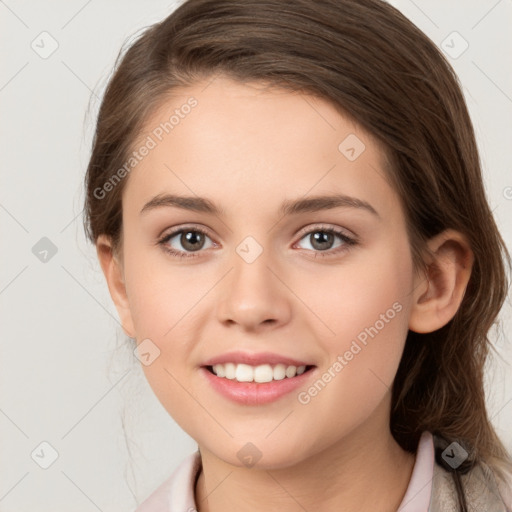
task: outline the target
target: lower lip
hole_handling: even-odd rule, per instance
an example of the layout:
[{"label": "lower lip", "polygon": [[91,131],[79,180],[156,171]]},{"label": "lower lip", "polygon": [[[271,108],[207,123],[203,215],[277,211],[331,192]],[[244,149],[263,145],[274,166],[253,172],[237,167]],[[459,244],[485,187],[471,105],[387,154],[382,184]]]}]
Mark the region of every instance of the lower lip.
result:
[{"label": "lower lip", "polygon": [[244,382],[239,382],[233,379],[229,379],[222,377],[218,377],[203,366],[200,370],[216,391],[225,397],[240,404],[247,405],[261,405],[273,402],[298,388],[306,382],[314,371],[314,367],[300,375],[290,378],[286,377],[281,380],[274,380],[266,383]]}]

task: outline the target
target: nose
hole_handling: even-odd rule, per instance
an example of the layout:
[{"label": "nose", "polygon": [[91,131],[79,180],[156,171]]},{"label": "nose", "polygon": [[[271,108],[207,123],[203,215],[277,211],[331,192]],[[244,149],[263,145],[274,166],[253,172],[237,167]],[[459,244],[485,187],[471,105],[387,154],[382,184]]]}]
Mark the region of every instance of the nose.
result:
[{"label": "nose", "polygon": [[223,281],[217,309],[217,314],[219,321],[227,325],[236,325],[245,331],[254,331],[277,328],[289,322],[291,315],[291,293],[284,283],[286,281],[275,260],[271,258],[270,251],[264,251],[253,261],[246,259],[235,252],[232,262],[232,269]]}]

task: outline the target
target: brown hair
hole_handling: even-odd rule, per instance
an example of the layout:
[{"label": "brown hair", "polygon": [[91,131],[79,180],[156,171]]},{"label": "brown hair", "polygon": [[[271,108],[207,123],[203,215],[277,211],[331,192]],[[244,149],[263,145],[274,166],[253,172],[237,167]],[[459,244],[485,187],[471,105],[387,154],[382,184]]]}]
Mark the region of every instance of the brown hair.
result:
[{"label": "brown hair", "polygon": [[465,446],[473,462],[485,461],[502,478],[501,468],[512,468],[511,460],[490,422],[486,408],[483,382],[485,365],[491,344],[487,336],[505,299],[508,286],[505,264],[511,259],[496,226],[485,195],[474,132],[457,76],[435,44],[395,8],[379,0],[188,0],[163,21],[148,28],[123,55],[109,83],[100,108],[92,152],[86,176],[85,231],[94,244],[100,234],[110,235],[116,249],[121,249],[122,221],[121,197],[126,178],[100,200],[95,193],[123,166],[150,112],[163,102],[171,89],[221,74],[242,82],[257,81],[295,91],[303,91],[325,99],[376,137],[384,146],[389,163],[388,174],[400,196],[407,220],[412,253],[416,266],[421,269],[426,240],[450,227],[465,234],[474,254],[474,265],[463,301],[454,318],[442,328],[430,334],[409,333],[392,391],[391,430],[399,445],[413,453],[424,429]]}]

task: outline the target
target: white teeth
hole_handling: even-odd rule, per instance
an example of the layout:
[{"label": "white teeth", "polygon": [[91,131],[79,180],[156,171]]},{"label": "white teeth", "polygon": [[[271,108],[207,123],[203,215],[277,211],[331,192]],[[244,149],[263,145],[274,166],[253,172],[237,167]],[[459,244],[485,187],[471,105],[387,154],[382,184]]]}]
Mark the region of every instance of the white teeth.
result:
[{"label": "white teeth", "polygon": [[255,367],[250,365],[244,364],[225,363],[213,365],[213,373],[219,377],[223,377],[240,382],[253,382],[262,383],[269,382],[273,380],[281,380],[285,378],[292,378],[305,372],[306,366],[301,366],[297,367],[292,365],[286,366],[283,364],[278,364],[274,366],[267,364],[260,365]]},{"label": "white teeth", "polygon": [[218,377],[226,377],[226,370],[224,365],[215,365],[216,370],[215,371]]},{"label": "white teeth", "polygon": [[296,375],[297,371],[297,367],[295,366],[288,366],[286,369],[286,377],[290,378]]},{"label": "white teeth", "polygon": [[232,380],[233,379],[235,379],[236,369],[236,365],[232,363],[228,363],[224,365],[225,367],[225,377]]},{"label": "white teeth", "polygon": [[285,378],[286,376],[286,366],[282,364],[277,364],[273,369],[273,379],[276,380],[281,380]]},{"label": "white teeth", "polygon": [[253,378],[254,382],[260,383],[269,382],[273,379],[273,370],[271,366],[267,364],[261,365],[253,369]]},{"label": "white teeth", "polygon": [[254,372],[252,367],[248,365],[244,364],[238,364],[236,368],[235,380],[239,381],[240,382],[250,382],[254,380]]}]

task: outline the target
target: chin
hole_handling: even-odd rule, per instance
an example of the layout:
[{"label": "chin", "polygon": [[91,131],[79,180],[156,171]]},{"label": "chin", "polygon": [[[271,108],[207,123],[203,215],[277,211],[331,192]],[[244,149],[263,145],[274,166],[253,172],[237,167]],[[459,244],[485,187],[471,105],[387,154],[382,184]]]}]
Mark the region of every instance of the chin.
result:
[{"label": "chin", "polygon": [[[244,442],[235,440],[231,440],[229,448],[222,451],[216,450],[212,452],[216,457],[233,466],[265,470],[285,469],[300,463],[308,457],[304,449],[304,445],[302,444],[300,453],[292,443],[288,445],[283,444],[281,439],[277,439],[271,442],[263,436],[260,441],[254,437]],[[226,443],[223,448],[227,448]]]}]

